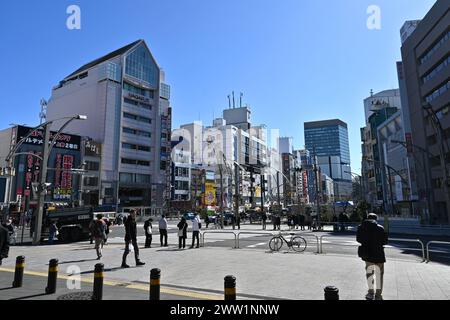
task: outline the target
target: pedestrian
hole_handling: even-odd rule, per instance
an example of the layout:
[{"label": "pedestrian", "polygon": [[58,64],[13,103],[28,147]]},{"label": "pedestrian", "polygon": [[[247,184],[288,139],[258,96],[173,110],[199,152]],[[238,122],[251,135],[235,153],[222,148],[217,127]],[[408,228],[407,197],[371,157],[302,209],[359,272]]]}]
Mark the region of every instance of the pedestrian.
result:
[{"label": "pedestrian", "polygon": [[[208,229],[209,223],[209,218],[207,214],[204,219],[205,225],[206,225],[206,229]],[[217,214],[216,219],[219,217]]]},{"label": "pedestrian", "polygon": [[8,258],[9,250],[9,243],[10,239],[9,238],[9,234],[8,230],[4,226],[0,224],[0,267],[2,264],[2,260]]},{"label": "pedestrian", "polygon": [[181,248],[185,249],[186,243],[187,233],[188,225],[186,220],[185,217],[182,217],[180,222],[179,222],[177,226],[178,228],[179,248],[180,250]]},{"label": "pedestrian", "polygon": [[106,233],[106,229],[107,227],[102,214],[97,214],[96,216],[96,220],[94,220],[91,224],[91,236],[95,241],[95,247],[97,255],[97,260],[100,260],[102,256],[102,250],[107,236]]},{"label": "pedestrian", "polygon": [[129,247],[130,243],[133,245],[136,264],[136,266],[141,266],[146,264],[140,261],[139,256],[139,250],[137,242],[137,235],[136,214],[136,210],[131,210],[128,217],[124,223],[125,227],[125,251],[123,255],[121,268],[129,268],[130,266],[126,264],[126,258],[130,251]]},{"label": "pedestrian", "polygon": [[276,217],[276,221],[277,229],[280,230],[281,230],[281,216],[278,214]]},{"label": "pedestrian", "polygon": [[90,244],[93,244],[94,242],[94,236],[92,230],[94,229],[95,221],[97,220],[93,219],[90,223],[88,229],[89,227],[90,232],[90,236],[89,234],[90,240]]},{"label": "pedestrian", "polygon": [[106,218],[105,220],[104,218],[105,226],[105,232],[106,236],[104,242],[104,244],[106,244],[109,236],[111,224],[112,224],[110,220],[111,219]]},{"label": "pedestrian", "polygon": [[152,224],[153,220],[154,219],[150,218],[149,219],[145,221],[144,226],[145,234],[146,238],[145,243],[145,248],[151,248],[152,238]]},{"label": "pedestrian", "polygon": [[[384,264],[386,261],[384,250],[384,245],[388,244],[388,236],[383,227],[377,223],[378,218],[376,214],[370,213],[368,216],[357,229],[357,240],[361,245],[358,249],[358,256],[365,262],[366,276],[368,284],[368,292],[365,299],[372,300],[382,300],[384,269]],[[376,278],[376,290],[374,290],[374,278]]]},{"label": "pedestrian", "polygon": [[49,237],[48,241],[49,245],[52,245],[54,241],[54,239],[57,235],[58,229],[55,221],[52,221],[49,227]]},{"label": "pedestrian", "polygon": [[33,237],[35,226],[36,216],[33,211],[30,223],[30,231],[29,229],[30,234],[30,238],[34,238]]},{"label": "pedestrian", "polygon": [[262,229],[265,230],[266,230],[267,215],[263,210],[262,215]]},{"label": "pedestrian", "polygon": [[277,228],[277,220],[276,215],[272,214],[271,217],[271,218],[273,225],[273,230],[276,230]]},{"label": "pedestrian", "polygon": [[167,221],[165,217],[165,215],[162,215],[160,220],[159,221],[159,225],[160,239],[161,247],[164,246],[168,247],[168,240],[167,225]]},{"label": "pedestrian", "polygon": [[195,247],[194,246],[195,240],[197,240],[197,244],[196,248],[199,248],[199,234],[201,227],[200,219],[199,218],[197,213],[194,213],[194,218],[192,221],[192,228],[193,232],[191,249]]},{"label": "pedestrian", "polygon": [[299,217],[300,228],[301,230],[305,230],[305,217],[302,213]]}]

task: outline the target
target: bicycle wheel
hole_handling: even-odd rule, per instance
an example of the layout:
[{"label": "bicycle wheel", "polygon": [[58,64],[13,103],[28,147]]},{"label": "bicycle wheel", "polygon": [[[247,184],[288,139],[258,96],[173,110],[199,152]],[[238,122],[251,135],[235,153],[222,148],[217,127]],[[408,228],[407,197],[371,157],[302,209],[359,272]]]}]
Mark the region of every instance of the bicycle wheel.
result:
[{"label": "bicycle wheel", "polygon": [[283,240],[279,237],[274,237],[270,240],[269,245],[269,247],[271,251],[279,251],[283,245]]},{"label": "bicycle wheel", "polygon": [[306,240],[303,237],[297,236],[292,239],[292,247],[294,251],[298,252],[302,252],[306,250],[307,244]]}]

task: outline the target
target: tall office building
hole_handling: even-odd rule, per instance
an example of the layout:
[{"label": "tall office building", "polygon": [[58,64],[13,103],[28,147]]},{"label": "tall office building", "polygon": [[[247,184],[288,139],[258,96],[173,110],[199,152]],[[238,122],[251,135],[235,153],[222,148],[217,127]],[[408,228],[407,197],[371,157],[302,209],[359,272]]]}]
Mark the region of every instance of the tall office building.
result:
[{"label": "tall office building", "polygon": [[[171,112],[170,101],[170,87],[164,83],[164,73],[158,65],[145,42],[138,40],[87,64],[78,69],[65,78],[53,89],[47,112],[48,119],[55,119],[76,114],[88,115],[87,121],[73,121],[65,131],[89,136],[102,144],[101,171],[101,204],[119,204],[123,207],[136,206],[152,207],[153,212],[161,212],[170,193]],[[61,126],[60,122],[54,126]]]},{"label": "tall office building", "polygon": [[343,201],[351,199],[352,191],[352,186],[348,132],[348,128],[346,123],[337,119],[329,120],[310,122],[304,123],[305,146],[312,156],[317,158],[317,163],[320,167],[322,172],[334,180],[335,184],[335,199]]},{"label": "tall office building", "polygon": [[[432,8],[417,26],[413,33],[403,42],[402,49],[403,75],[407,98],[407,103],[411,132],[412,143],[409,144],[409,153],[417,155],[417,159],[425,159],[416,165],[418,193],[420,198],[427,198],[432,207],[430,209],[430,223],[448,223],[450,219],[450,182],[448,170],[450,150],[448,141],[450,129],[450,2],[446,0],[438,0]],[[420,201],[424,204],[428,201]],[[432,192],[427,192],[430,188]]]}]

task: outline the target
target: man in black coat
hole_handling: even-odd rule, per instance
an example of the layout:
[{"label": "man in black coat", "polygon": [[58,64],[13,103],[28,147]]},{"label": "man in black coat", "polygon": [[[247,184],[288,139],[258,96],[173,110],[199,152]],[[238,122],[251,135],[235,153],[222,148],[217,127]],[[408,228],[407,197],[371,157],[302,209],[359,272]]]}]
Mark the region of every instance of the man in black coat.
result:
[{"label": "man in black coat", "polygon": [[139,250],[137,242],[137,234],[136,215],[136,211],[132,210],[126,220],[124,224],[125,228],[125,250],[123,255],[122,264],[122,268],[129,268],[129,265],[126,264],[126,260],[127,256],[130,251],[129,246],[131,242],[134,249],[135,258],[136,262],[136,266],[141,266],[146,264],[140,261],[139,256]]},{"label": "man in black coat", "polygon": [[2,260],[6,258],[8,258],[9,250],[9,244],[10,240],[9,237],[9,233],[7,229],[2,225],[0,223],[0,265],[2,265]]},{"label": "man in black coat", "polygon": [[[384,250],[384,245],[388,244],[388,236],[383,227],[376,222],[378,218],[376,214],[370,213],[365,221],[358,227],[357,234],[357,242],[361,243],[361,245],[358,249],[358,255],[362,260],[366,262],[366,276],[369,289],[365,299],[372,300],[375,298],[377,300],[382,300],[383,281],[384,271],[384,264],[386,261]],[[374,289],[374,275],[376,278],[376,292]]]}]

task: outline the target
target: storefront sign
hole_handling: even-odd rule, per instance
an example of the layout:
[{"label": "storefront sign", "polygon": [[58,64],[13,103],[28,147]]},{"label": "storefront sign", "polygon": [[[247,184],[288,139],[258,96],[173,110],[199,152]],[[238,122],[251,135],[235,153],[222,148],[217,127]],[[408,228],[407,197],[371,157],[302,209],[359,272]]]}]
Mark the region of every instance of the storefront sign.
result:
[{"label": "storefront sign", "polygon": [[[79,136],[62,133],[58,137],[54,146],[56,148],[62,149],[80,151],[81,137]],[[24,142],[24,144],[31,145],[43,145],[44,141],[43,136],[44,134],[42,129],[38,129],[33,132]],[[18,126],[17,142],[24,138],[32,129],[32,128],[22,126]],[[50,135],[50,142],[57,133],[52,131]]]}]

